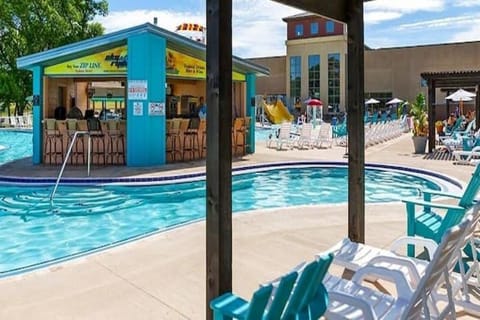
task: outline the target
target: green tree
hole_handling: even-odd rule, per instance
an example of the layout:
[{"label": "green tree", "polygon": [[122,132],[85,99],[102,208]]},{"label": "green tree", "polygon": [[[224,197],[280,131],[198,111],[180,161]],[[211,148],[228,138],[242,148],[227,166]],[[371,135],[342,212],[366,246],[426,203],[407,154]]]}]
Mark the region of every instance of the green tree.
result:
[{"label": "green tree", "polygon": [[92,20],[98,15],[104,16],[108,14],[108,4],[106,0],[97,1],[91,0],[0,0],[0,103],[4,102],[0,109],[9,109],[10,104],[15,104],[15,113],[22,114],[27,103],[26,98],[32,94],[32,72],[17,69],[15,60],[19,57],[43,51],[67,44],[94,37],[103,34],[104,30],[102,26]]}]

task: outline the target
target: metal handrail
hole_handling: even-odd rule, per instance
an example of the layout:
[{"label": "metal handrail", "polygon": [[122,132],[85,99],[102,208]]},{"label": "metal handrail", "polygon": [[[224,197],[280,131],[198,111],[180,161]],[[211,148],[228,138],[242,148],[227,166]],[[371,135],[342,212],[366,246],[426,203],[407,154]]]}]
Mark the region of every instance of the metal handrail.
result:
[{"label": "metal handrail", "polygon": [[58,176],[53,190],[50,196],[50,202],[52,202],[56,192],[62,176],[67,162],[69,158],[74,145],[76,142],[78,136],[81,135],[87,135],[88,137],[87,152],[87,176],[90,176],[90,172],[91,152],[91,140],[90,133],[87,131],[76,131],[70,144],[66,155],[64,160],[60,171]]}]

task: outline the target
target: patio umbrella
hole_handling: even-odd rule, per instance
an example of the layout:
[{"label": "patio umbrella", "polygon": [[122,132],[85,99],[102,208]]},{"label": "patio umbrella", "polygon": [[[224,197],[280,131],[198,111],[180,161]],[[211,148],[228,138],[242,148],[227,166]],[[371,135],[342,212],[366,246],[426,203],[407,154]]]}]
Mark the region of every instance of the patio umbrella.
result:
[{"label": "patio umbrella", "polygon": [[458,90],[446,97],[445,99],[459,102],[459,105],[460,113],[463,114],[463,101],[470,101],[474,99],[471,99],[477,95],[474,93],[469,92],[463,89],[458,89]]},{"label": "patio umbrella", "polygon": [[321,100],[312,98],[305,101],[305,102],[307,106],[313,107],[312,114],[313,127],[315,128],[316,124],[316,111],[317,107],[320,108],[320,118],[322,121],[323,115],[323,103]]},{"label": "patio umbrella", "polygon": [[[373,98],[368,99],[366,102],[365,100],[365,105],[371,105],[380,103],[380,101]],[[372,108],[372,114],[373,112],[373,106]]]},{"label": "patio umbrella", "polygon": [[387,102],[386,105],[394,104],[398,104],[403,102],[404,101],[398,98],[393,98],[393,99]]}]

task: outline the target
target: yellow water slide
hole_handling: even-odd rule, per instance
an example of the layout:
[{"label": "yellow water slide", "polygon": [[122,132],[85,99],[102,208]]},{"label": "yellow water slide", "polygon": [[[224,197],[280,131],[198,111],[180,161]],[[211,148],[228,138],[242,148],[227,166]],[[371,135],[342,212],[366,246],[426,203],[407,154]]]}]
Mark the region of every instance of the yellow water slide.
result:
[{"label": "yellow water slide", "polygon": [[277,99],[275,104],[267,104],[264,100],[263,103],[265,113],[269,121],[274,124],[280,124],[284,122],[289,122],[293,121],[294,118],[292,114],[290,114],[287,108],[280,99]]}]

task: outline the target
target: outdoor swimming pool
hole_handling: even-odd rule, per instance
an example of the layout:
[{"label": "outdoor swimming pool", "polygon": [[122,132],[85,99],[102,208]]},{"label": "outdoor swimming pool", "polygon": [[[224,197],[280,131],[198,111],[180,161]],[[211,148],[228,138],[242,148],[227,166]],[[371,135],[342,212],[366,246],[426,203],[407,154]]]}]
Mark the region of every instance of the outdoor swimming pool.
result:
[{"label": "outdoor swimming pool", "polygon": [[0,148],[0,165],[14,160],[28,157],[32,156],[32,132],[27,132],[8,130],[0,130],[0,146],[5,148]]},{"label": "outdoor swimming pool", "polygon": [[[155,185],[122,185],[60,186],[52,206],[48,200],[52,187],[3,185],[0,200],[0,228],[5,231],[0,234],[0,275],[9,275],[40,267],[184,224],[205,218],[205,180]],[[260,171],[237,174],[233,180],[233,212],[261,209],[303,205],[324,204],[332,205],[347,202],[347,169],[343,166],[316,166],[303,167],[265,168]],[[370,203],[395,201],[418,194],[417,188],[445,189],[448,184],[439,178],[435,182],[412,173],[408,174],[396,171],[372,168],[366,171],[366,201]]]},{"label": "outdoor swimming pool", "polygon": [[[62,180],[64,184],[58,188],[54,202],[50,203],[49,198],[55,178],[36,180],[36,185],[27,184],[26,178],[23,185],[6,184],[7,178],[0,178],[0,239],[0,277],[11,275],[42,267],[103,249],[205,218],[205,184],[203,172],[174,177],[136,178],[133,186],[130,182],[134,179],[120,178],[93,180],[88,184],[74,179]],[[234,170],[232,199],[233,211],[237,213],[252,210],[307,205],[333,205],[347,202],[347,169],[344,163],[306,162],[264,164]],[[449,178],[431,172],[381,165],[370,165],[366,171],[366,203],[376,203],[398,201],[406,197],[417,196],[419,188],[426,188],[448,190],[458,189],[457,183]],[[31,133],[0,132],[0,145],[10,144],[8,148],[0,152],[0,163],[27,156],[31,154]],[[2,154],[11,150],[16,150],[7,156]],[[77,184],[66,186],[65,183]]]}]

